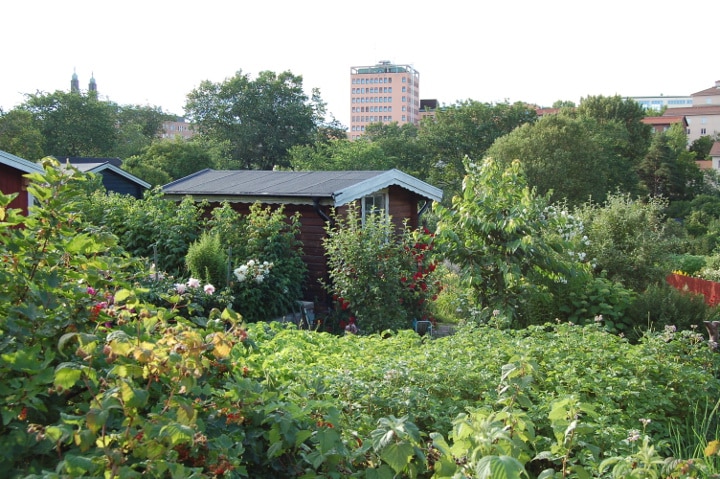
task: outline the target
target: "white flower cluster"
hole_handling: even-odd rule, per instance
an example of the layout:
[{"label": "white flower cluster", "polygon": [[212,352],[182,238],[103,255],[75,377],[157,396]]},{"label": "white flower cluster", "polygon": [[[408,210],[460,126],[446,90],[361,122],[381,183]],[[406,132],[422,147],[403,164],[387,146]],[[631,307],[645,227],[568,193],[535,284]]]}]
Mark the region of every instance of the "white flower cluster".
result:
[{"label": "white flower cluster", "polygon": [[234,274],[239,282],[244,282],[247,280],[253,280],[260,285],[268,276],[274,263],[265,261],[261,263],[253,259],[251,259],[234,270]]},{"label": "white flower cluster", "polygon": [[[195,289],[200,288],[201,284],[199,280],[191,277],[186,283],[178,283],[174,284],[176,292],[180,294],[187,292],[187,288]],[[215,292],[215,287],[211,284],[207,284],[202,288],[206,294],[211,295]]]}]

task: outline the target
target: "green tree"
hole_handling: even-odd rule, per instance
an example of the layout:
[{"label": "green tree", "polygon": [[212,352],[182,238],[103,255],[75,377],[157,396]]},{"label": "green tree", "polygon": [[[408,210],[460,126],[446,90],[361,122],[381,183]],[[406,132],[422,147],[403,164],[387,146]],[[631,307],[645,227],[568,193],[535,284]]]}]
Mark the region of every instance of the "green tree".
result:
[{"label": "green tree", "polygon": [[185,110],[198,127],[199,133],[225,145],[229,157],[237,168],[252,169],[269,169],[289,166],[288,150],[295,145],[310,144],[315,138],[315,134],[325,114],[325,106],[320,99],[318,90],[314,89],[311,99],[303,92],[302,77],[294,75],[288,71],[278,74],[264,70],[254,80],[239,70],[236,75],[220,83],[205,81],[188,95]]},{"label": "green tree", "polygon": [[638,167],[638,173],[645,190],[654,196],[662,196],[671,201],[690,200],[696,195],[703,193],[708,189],[704,179],[704,175],[695,162],[693,154],[686,149],[686,134],[679,125],[675,125],[666,132],[659,132],[654,134],[650,148]]},{"label": "green tree", "polygon": [[430,165],[429,182],[445,190],[447,199],[460,192],[462,180],[465,174],[464,157],[483,158],[487,150],[496,139],[510,132],[522,124],[535,121],[537,117],[535,109],[523,103],[507,103],[491,104],[468,100],[456,103],[436,112],[434,118],[425,118],[418,133],[418,138],[425,146]]},{"label": "green tree", "polygon": [[151,183],[160,184],[150,180],[163,180],[162,175],[158,175],[157,171],[163,172],[172,180],[178,179],[207,168],[215,166],[210,154],[200,143],[190,140],[185,140],[181,138],[173,139],[157,139],[144,149],[142,153],[129,158],[125,161],[124,166],[128,171]]},{"label": "green tree", "polygon": [[366,139],[379,146],[395,168],[405,172],[425,181],[429,179],[431,166],[428,157],[427,145],[418,140],[419,128],[413,124],[407,123],[400,126],[395,122],[387,124],[377,123],[368,125],[362,138]]},{"label": "green tree", "polygon": [[34,122],[32,115],[27,111],[20,109],[15,109],[6,113],[0,112],[0,149],[7,152],[31,161],[39,160],[43,156],[44,146],[44,139],[41,132]]},{"label": "green tree", "polygon": [[629,194],[611,194],[605,203],[588,203],[577,209],[576,213],[583,223],[589,242],[587,254],[596,263],[595,272],[638,292],[644,291],[649,285],[661,282],[668,271],[666,266],[669,255],[675,251],[676,246],[672,236],[668,232],[664,214],[667,204],[667,199],[656,197],[644,201],[633,199]]},{"label": "green tree", "polygon": [[514,160],[521,158],[525,176],[529,185],[535,188],[541,196],[549,193],[551,202],[564,201],[571,205],[579,205],[591,198],[603,202],[608,192],[622,187],[628,176],[632,176],[633,165],[617,155],[607,145],[609,139],[603,134],[606,130],[593,119],[584,117],[574,117],[567,115],[549,115],[533,123],[526,123],[508,134],[496,140],[492,147],[488,149],[487,155],[508,165]]},{"label": "green tree", "polygon": [[160,107],[133,105],[125,105],[118,108],[118,134],[117,143],[113,155],[120,158],[127,158],[141,153],[143,148],[147,147],[160,136],[164,121],[174,120],[176,116],[163,113]]},{"label": "green tree", "polygon": [[579,116],[585,116],[593,118],[600,124],[614,124],[620,127],[615,140],[616,152],[628,161],[636,165],[641,161],[650,146],[652,130],[651,126],[643,123],[646,113],[642,106],[634,100],[626,99],[618,95],[612,97],[596,96],[590,96],[581,100],[580,104],[576,111]]},{"label": "green tree", "polygon": [[45,140],[45,155],[51,155],[57,158],[81,156],[93,156],[98,157],[111,156],[116,145],[118,133],[117,126],[117,105],[98,100],[95,94],[70,93],[57,91],[51,94],[39,93],[26,95],[26,101],[19,107],[31,113]]},{"label": "green tree", "polygon": [[342,139],[308,145],[295,146],[289,151],[290,165],[294,170],[303,171],[334,171],[357,170],[384,170],[396,167],[391,158],[387,157],[380,146],[363,138],[353,141]]},{"label": "green tree", "polygon": [[713,144],[717,139],[710,136],[701,136],[693,141],[688,150],[695,154],[694,155],[696,160],[700,161],[709,159],[709,154]]},{"label": "green tree", "polygon": [[557,254],[565,249],[562,236],[547,242],[543,232],[553,228],[553,221],[560,217],[547,214],[548,198],[537,196],[522,174],[520,160],[514,160],[508,167],[488,157],[480,165],[465,159],[467,174],[463,182],[463,194],[453,197],[451,208],[436,204],[434,210],[438,217],[436,242],[440,255],[460,269],[465,284],[474,290],[479,304],[487,311],[497,310],[506,317],[514,319],[522,303],[543,283],[565,281],[576,272]]}]

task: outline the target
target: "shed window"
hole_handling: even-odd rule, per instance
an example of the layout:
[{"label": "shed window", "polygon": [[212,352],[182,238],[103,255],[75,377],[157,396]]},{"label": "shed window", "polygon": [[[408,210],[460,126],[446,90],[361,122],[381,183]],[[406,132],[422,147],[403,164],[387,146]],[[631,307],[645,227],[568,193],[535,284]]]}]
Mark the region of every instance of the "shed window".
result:
[{"label": "shed window", "polygon": [[387,190],[382,190],[371,195],[365,196],[362,200],[362,219],[364,224],[367,216],[369,215],[381,213],[388,214],[387,208],[388,204],[387,197]]}]

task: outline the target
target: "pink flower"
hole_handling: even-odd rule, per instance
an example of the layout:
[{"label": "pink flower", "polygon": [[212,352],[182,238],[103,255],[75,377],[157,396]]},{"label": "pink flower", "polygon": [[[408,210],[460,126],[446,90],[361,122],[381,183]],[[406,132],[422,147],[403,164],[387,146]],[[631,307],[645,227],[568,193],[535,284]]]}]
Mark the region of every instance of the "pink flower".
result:
[{"label": "pink flower", "polygon": [[215,291],[215,287],[211,284],[206,284],[204,287],[204,292],[209,295],[212,295]]},{"label": "pink flower", "polygon": [[87,288],[87,294],[93,296],[96,294],[96,290],[93,288],[89,286]]},{"label": "pink flower", "polygon": [[182,283],[177,283],[176,285],[175,283],[175,288],[177,292],[177,293],[181,294],[185,293],[186,289],[186,285]]},{"label": "pink flower", "polygon": [[200,286],[200,282],[198,279],[194,278],[191,277],[188,281],[187,284],[188,287],[193,288],[199,288]]}]

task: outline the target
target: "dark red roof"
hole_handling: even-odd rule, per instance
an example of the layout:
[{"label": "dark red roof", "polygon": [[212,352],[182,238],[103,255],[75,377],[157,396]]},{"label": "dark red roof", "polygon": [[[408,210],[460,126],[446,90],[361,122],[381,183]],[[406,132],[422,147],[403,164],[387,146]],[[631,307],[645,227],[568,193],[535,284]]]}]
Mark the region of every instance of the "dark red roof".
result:
[{"label": "dark red roof", "polygon": [[695,93],[691,94],[691,96],[709,96],[720,95],[720,81],[718,81],[715,86],[712,87]]},{"label": "dark red roof", "polygon": [[[713,115],[720,115],[720,105],[714,105],[710,106],[697,106],[689,107],[671,108],[667,109],[663,115],[664,117],[671,116],[690,116]],[[720,91],[717,93],[720,94]]]},{"label": "dark red roof", "polygon": [[641,121],[645,124],[652,125],[670,125],[678,123],[682,123],[688,125],[684,116],[652,116],[650,117],[646,117]]},{"label": "dark red roof", "polygon": [[713,157],[714,156],[720,157],[720,141],[716,141],[712,146],[710,152],[709,151],[709,156]]}]

